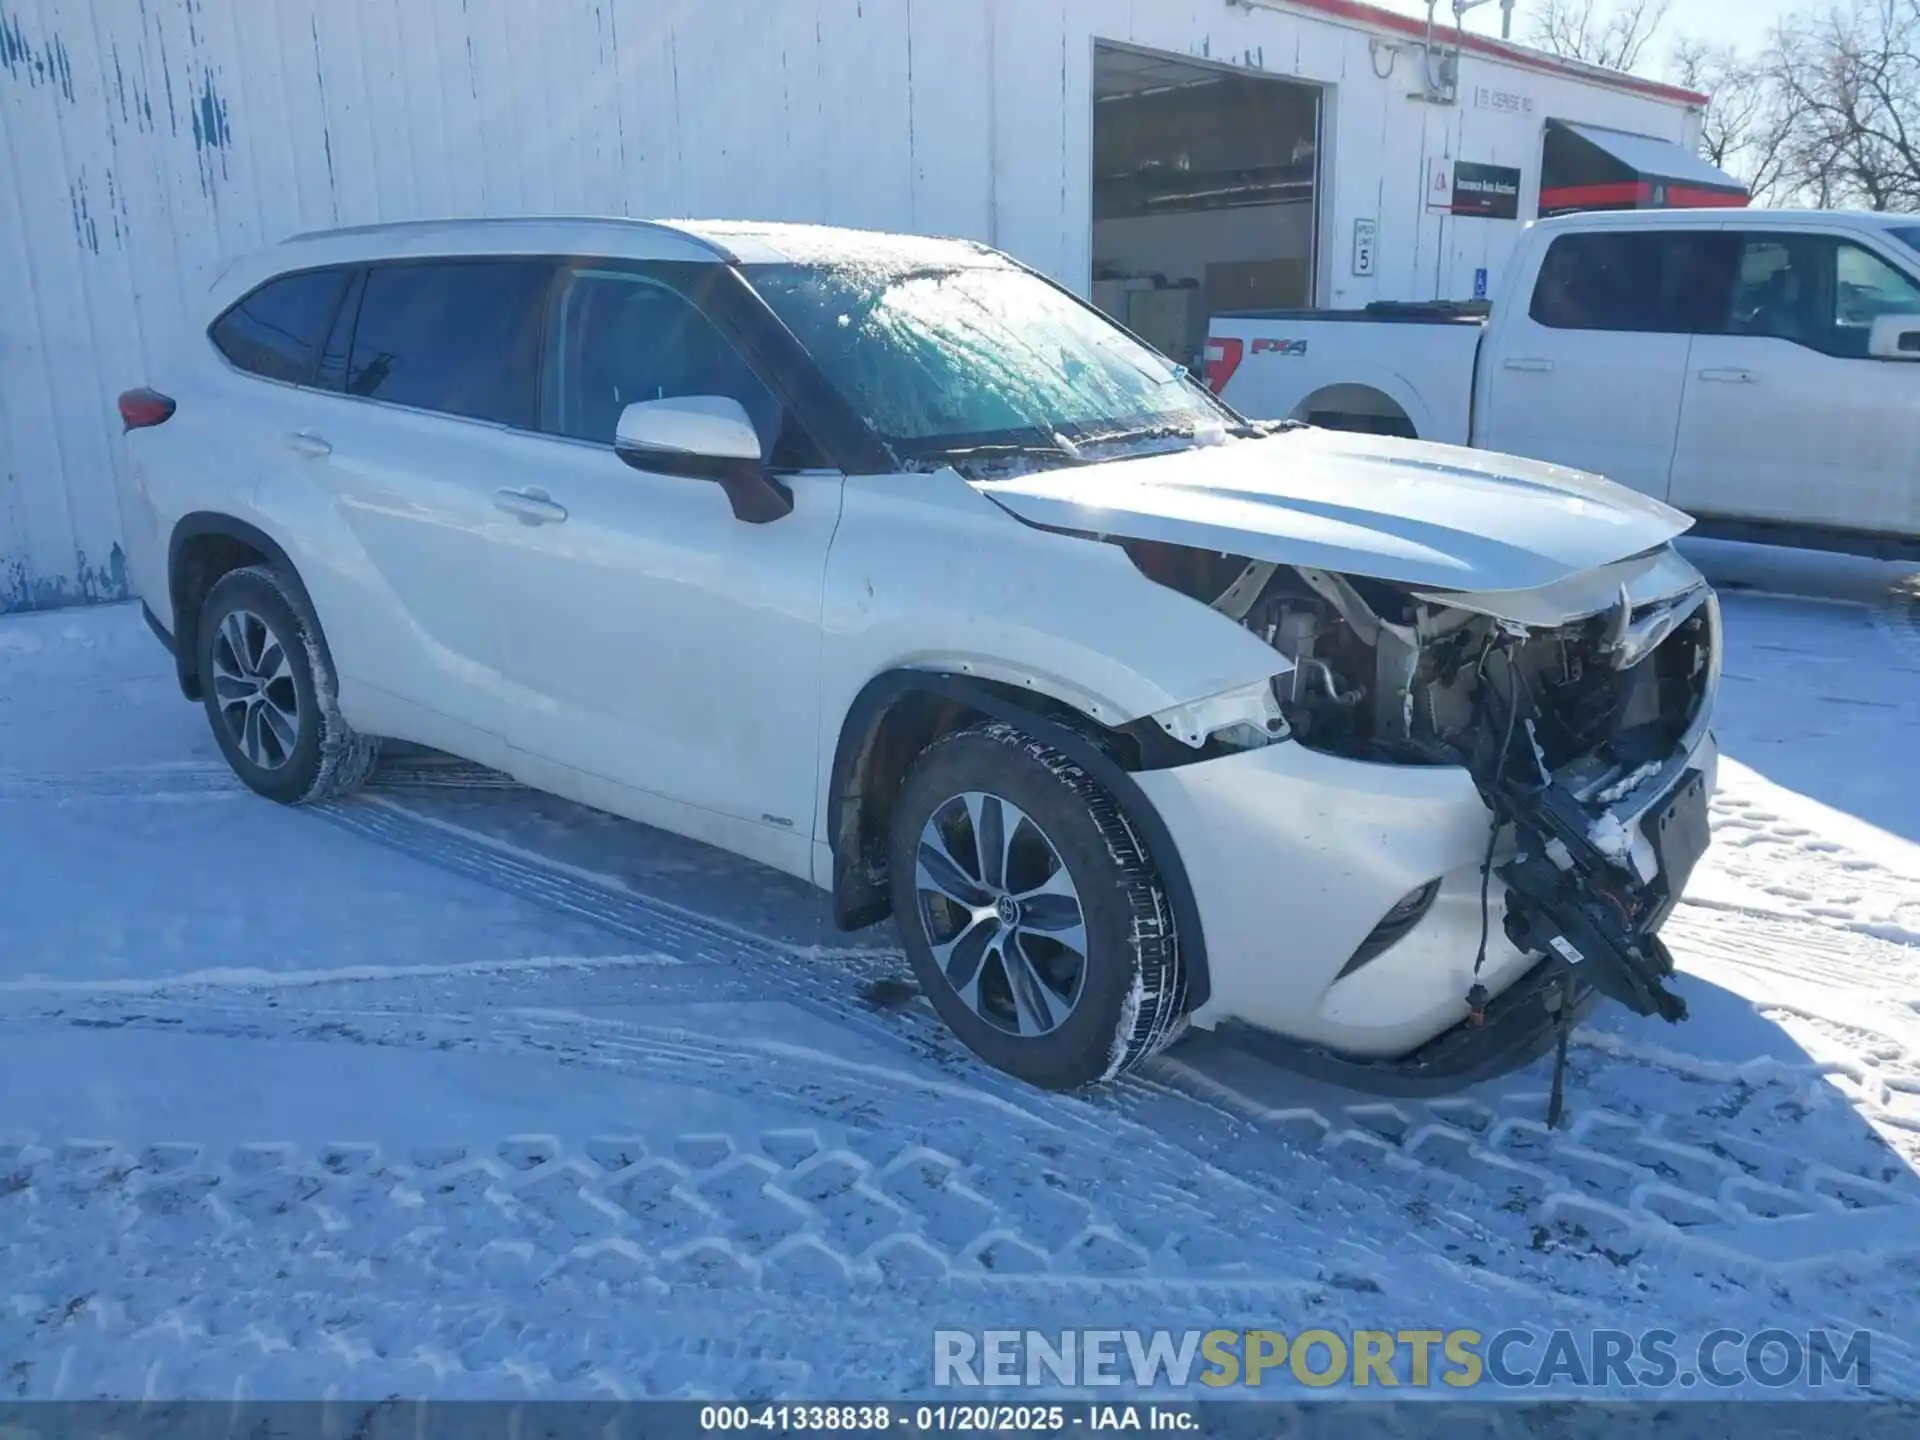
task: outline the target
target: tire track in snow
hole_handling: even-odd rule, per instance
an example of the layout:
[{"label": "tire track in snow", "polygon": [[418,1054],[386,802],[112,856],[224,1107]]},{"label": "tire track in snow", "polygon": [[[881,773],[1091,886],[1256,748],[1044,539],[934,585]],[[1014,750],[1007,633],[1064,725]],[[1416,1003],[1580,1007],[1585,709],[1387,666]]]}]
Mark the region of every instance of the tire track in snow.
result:
[{"label": "tire track in snow", "polygon": [[[1909,946],[1920,944],[1920,877],[1895,870],[1875,856],[1862,854],[1780,814],[1762,788],[1736,779],[1725,779],[1712,804],[1713,845],[1706,858],[1709,883],[1695,891],[1710,890],[1710,875],[1725,875],[1745,886],[1765,910],[1829,928]],[[1683,903],[1687,908],[1727,908],[1709,895],[1697,894]]]},{"label": "tire track in snow", "polygon": [[[1704,1168],[1696,1185],[1672,1184],[1670,1154],[1654,1165],[1619,1159],[1592,1143],[1535,1134],[1520,1111],[1537,1111],[1543,1097],[1524,1090],[1501,1097],[1505,1112],[1471,1101],[1412,1108],[1340,1096],[1319,1105],[1276,1106],[1248,1095],[1297,1083],[1280,1071],[1257,1075],[1247,1089],[1210,1062],[1196,1066],[1177,1051],[1167,1065],[1086,1104],[1037,1095],[973,1064],[918,1004],[881,1022],[859,1005],[855,984],[887,961],[867,950],[821,960],[821,952],[782,944],[629,888],[377,798],[318,808],[330,821],[398,851],[586,919],[710,973],[749,977],[739,996],[779,998],[891,1042],[907,1064],[860,1075],[840,1057],[766,1044],[726,1045],[705,1031],[595,1025],[584,1039],[579,1019],[528,1026],[509,1043],[496,1027],[472,1044],[512,1043],[570,1063],[677,1070],[691,1081],[734,1088],[744,1070],[783,1096],[830,1087],[843,1101],[851,1088],[882,1113],[898,1112],[901,1092],[922,1085],[912,1060],[931,1061],[954,1075],[954,1095],[997,1094],[1016,1116],[1075,1114],[1075,1127],[1145,1116],[1143,1135],[1191,1130],[1184,1153],[1247,1181],[1324,1187],[1334,1179],[1421,1212],[1471,1195],[1528,1227],[1545,1223],[1590,1242],[1586,1254],[1669,1245],[1795,1214],[1907,1203],[1865,1184],[1849,1188],[1728,1190],[1729,1172]],[[1195,1140],[1209,1119],[1254,1116],[1264,1145]],[[201,1017],[204,1033],[267,1034],[245,1019]],[[432,1029],[411,1021],[381,1043],[422,1044]],[[1630,1119],[1623,1145],[1659,1141],[1658,1128]],[[1499,1245],[1499,1222],[1454,1232]],[[1605,1064],[1642,1070],[1641,1059],[1619,1048],[1606,1055]],[[1708,1077],[1718,1092],[1746,1083],[1735,1076]],[[329,1038],[347,1038],[336,1021],[319,1021],[306,1034],[331,1027]],[[655,987],[660,999],[697,993]],[[1724,1246],[1714,1238],[1706,1249],[1725,1258]],[[1844,962],[1846,946],[1834,946],[1836,969]],[[149,1015],[126,1023],[160,1023]]]},{"label": "tire track in snow", "polygon": [[[55,773],[0,772],[0,801],[32,799],[175,799],[218,796],[246,797],[250,793],[225,763],[186,763],[139,767],[103,767]],[[522,791],[526,788],[510,776],[448,756],[425,752],[383,759],[366,785],[369,791],[399,793],[443,790]]]},{"label": "tire track in snow", "polygon": [[[571,1145],[549,1135],[391,1153],[369,1145],[124,1148],[98,1141],[21,1147],[0,1156],[0,1214],[7,1216],[5,1329],[17,1388],[26,1398],[140,1392],[161,1366],[172,1394],[259,1392],[510,1394],[555,1390],[620,1395],[896,1394],[924,1383],[931,1311],[959,1320],[984,1306],[1058,1327],[1084,1322],[1091,1306],[1115,1300],[1199,1325],[1226,1311],[1287,1312],[1318,1290],[1284,1275],[1209,1274],[1184,1264],[1173,1229],[1149,1253],[1089,1204],[1045,1184],[1049,1162],[1037,1162],[1032,1183],[1056,1204],[1015,1212],[960,1160],[920,1144],[871,1145],[826,1131],[786,1130],[753,1134],[597,1135]],[[1216,1217],[1189,1215],[1184,1222],[1204,1234]],[[1187,1197],[1159,1196],[1172,1216]]]},{"label": "tire track in snow", "polygon": [[[1340,1093],[1283,1120],[1282,1137],[1352,1175],[1415,1174],[1417,1198],[1480,1191],[1495,1204],[1586,1237],[1609,1237],[1616,1250],[1682,1244],[1696,1227],[1733,1228],[1815,1211],[1907,1204],[1909,1198],[1869,1174],[1884,1156],[1843,1145],[1834,1174],[1858,1174],[1859,1186],[1829,1180],[1824,1188],[1747,1194],[1736,1169],[1678,1170],[1698,1183],[1678,1183],[1660,1167],[1596,1159],[1590,1147],[1545,1132],[1524,1114],[1544,1108],[1544,1094],[1509,1087],[1501,1104],[1516,1117],[1502,1128],[1475,1120],[1483,1109],[1474,1103],[1406,1109]],[[1852,939],[1802,925],[1772,927],[1721,914],[1701,925],[1691,914],[1679,922],[1683,946],[1689,930],[1710,949],[1741,956],[1770,954],[1784,971],[1809,950],[1825,953],[1830,974],[1838,981],[1863,947]],[[466,831],[438,820],[417,819],[412,834],[398,841],[411,854],[440,845],[502,878],[559,876],[615,903],[635,897],[623,887],[484,839],[474,853]],[[1218,1080],[1219,1071],[1255,1074],[1255,1086],[1297,1092],[1296,1077],[1238,1056],[1213,1058],[1198,1070],[1176,1050],[1167,1068],[1187,1098],[1167,1119],[1184,1126],[1196,1093],[1231,1098],[1235,1088]],[[1696,1100],[1705,1109],[1748,1082],[1740,1066],[1703,1066],[1656,1051],[1639,1053],[1599,1035],[1588,1046],[1614,1065],[1689,1073],[1710,1093]],[[967,1083],[1001,1088],[1015,1106],[1034,1107],[1038,1096],[971,1062],[929,1013],[917,1016],[921,1056],[968,1069]],[[1820,1069],[1765,1063],[1758,1070],[1775,1078],[1787,1105],[1801,1105]],[[1898,975],[1905,962],[1903,947],[1868,941],[1875,959]],[[672,906],[674,918],[702,927],[732,928]],[[403,807],[381,801],[378,810],[411,819]],[[539,901],[544,879],[525,894]],[[1295,1171],[1291,1156],[1280,1169]]]}]

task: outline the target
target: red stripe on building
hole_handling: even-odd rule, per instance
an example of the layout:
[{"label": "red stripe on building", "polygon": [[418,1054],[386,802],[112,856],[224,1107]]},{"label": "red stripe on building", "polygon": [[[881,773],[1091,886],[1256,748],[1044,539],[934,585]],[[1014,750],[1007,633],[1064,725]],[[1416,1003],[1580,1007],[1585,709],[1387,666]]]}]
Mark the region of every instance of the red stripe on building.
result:
[{"label": "red stripe on building", "polygon": [[1541,190],[1540,207],[1542,211],[1572,208],[1635,207],[1651,200],[1651,187],[1640,181],[1624,181],[1609,183],[1559,187]]},{"label": "red stripe on building", "polygon": [[1716,189],[1650,179],[1589,185],[1557,187],[1541,191],[1540,208],[1542,212],[1565,210],[1616,208],[1654,208],[1654,188],[1663,186],[1666,196],[1663,208],[1743,208],[1749,205],[1750,197],[1746,192],[1732,189]]}]

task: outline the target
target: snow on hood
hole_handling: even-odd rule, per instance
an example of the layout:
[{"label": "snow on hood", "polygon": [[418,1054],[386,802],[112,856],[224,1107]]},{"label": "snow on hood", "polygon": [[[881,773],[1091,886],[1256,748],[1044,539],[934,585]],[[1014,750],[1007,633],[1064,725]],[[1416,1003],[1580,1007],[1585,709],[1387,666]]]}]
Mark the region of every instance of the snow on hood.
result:
[{"label": "snow on hood", "polygon": [[1164,542],[1437,589],[1503,591],[1541,587],[1661,545],[1689,528],[1691,519],[1675,509],[1599,477],[1549,464],[1455,447],[1320,429],[1302,429],[1263,439],[975,482],[977,489],[1023,520],[1051,528]]}]

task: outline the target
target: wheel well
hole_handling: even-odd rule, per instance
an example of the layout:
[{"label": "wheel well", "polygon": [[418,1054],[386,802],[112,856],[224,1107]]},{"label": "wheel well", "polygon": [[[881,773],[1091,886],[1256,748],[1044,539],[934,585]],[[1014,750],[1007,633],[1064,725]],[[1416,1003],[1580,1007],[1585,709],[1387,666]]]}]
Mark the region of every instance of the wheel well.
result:
[{"label": "wheel well", "polygon": [[1325,428],[1418,439],[1417,430],[1404,408],[1384,391],[1364,384],[1350,383],[1326,387],[1310,396],[1297,407],[1292,418]]},{"label": "wheel well", "polygon": [[835,768],[830,835],[835,858],[834,896],[837,919],[849,930],[875,923],[889,915],[887,851],[894,803],[916,758],[942,736],[993,717],[994,712],[980,708],[979,697],[992,696],[1030,708],[1035,697],[986,681],[971,681],[979,696],[925,688],[900,689],[872,711],[864,724],[849,717],[850,733],[843,736]]},{"label": "wheel well", "polygon": [[202,512],[187,516],[176,526],[169,548],[168,582],[177,677],[183,694],[192,701],[201,699],[198,666],[198,626],[204,602],[215,584],[226,574],[253,565],[272,565],[286,574],[302,600],[306,599],[297,574],[282,548],[257,528],[228,516]]},{"label": "wheel well", "polygon": [[887,852],[894,806],[915,759],[944,734],[990,719],[1004,720],[1056,746],[1106,786],[1129,821],[1139,829],[1168,889],[1187,971],[1187,1008],[1203,1004],[1210,990],[1198,913],[1180,855],[1157,812],[1127,772],[1168,762],[1167,747],[1175,745],[1149,723],[1114,731],[1063,703],[1013,685],[938,672],[895,671],[870,681],[849,709],[836,750],[829,794],[828,833],[833,856],[833,906],[836,923],[848,931],[879,923],[891,914]]}]

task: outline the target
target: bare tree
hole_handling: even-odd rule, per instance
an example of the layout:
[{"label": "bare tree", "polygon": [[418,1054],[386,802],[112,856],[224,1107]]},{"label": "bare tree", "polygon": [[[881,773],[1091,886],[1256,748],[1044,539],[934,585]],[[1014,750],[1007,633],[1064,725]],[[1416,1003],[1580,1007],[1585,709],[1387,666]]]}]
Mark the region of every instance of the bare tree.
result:
[{"label": "bare tree", "polygon": [[1693,38],[1680,38],[1671,49],[1667,77],[1678,85],[1711,97],[1702,122],[1701,153],[1709,161],[1745,182],[1757,204],[1789,201],[1803,188],[1795,157],[1804,110],[1796,95],[1779,80],[1777,51],[1750,58],[1731,47],[1711,45]]},{"label": "bare tree", "polygon": [[1920,0],[1853,0],[1817,15],[1792,19],[1783,25],[1771,61],[1774,82],[1796,113],[1796,122],[1784,151],[1790,173],[1814,203],[1859,205],[1875,210],[1920,211]]},{"label": "bare tree", "polygon": [[1620,71],[1633,71],[1648,57],[1648,49],[1666,19],[1672,0],[1576,0],[1541,0],[1531,20],[1528,38],[1534,45],[1556,55]]}]

